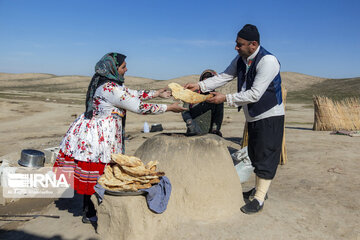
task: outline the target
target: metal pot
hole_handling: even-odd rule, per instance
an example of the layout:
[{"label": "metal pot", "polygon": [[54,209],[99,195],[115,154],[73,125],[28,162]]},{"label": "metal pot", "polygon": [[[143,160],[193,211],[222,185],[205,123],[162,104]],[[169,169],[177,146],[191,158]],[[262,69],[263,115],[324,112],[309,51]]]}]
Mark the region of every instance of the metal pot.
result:
[{"label": "metal pot", "polygon": [[45,158],[45,154],[42,152],[37,150],[29,149],[23,149],[21,153],[21,158],[18,162],[19,165],[26,167],[32,167],[37,168],[42,167],[44,166]]}]

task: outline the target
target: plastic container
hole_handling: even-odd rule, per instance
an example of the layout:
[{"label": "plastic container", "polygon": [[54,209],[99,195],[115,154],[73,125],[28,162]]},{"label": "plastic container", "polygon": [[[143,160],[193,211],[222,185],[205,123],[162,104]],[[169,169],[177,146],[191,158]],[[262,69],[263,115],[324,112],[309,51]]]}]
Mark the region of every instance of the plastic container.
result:
[{"label": "plastic container", "polygon": [[150,131],[149,124],[146,122],[144,122],[143,132],[145,133],[149,133]]}]

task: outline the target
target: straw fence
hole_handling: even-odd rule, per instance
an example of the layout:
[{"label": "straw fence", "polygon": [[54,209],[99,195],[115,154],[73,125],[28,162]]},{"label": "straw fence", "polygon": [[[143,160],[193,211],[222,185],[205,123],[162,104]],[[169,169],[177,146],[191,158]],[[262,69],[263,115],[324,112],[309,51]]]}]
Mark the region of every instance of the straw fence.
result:
[{"label": "straw fence", "polygon": [[349,131],[360,130],[360,98],[348,98],[341,101],[334,101],[326,97],[318,96],[313,96],[314,104],[314,121],[313,130],[318,131],[328,131],[345,130]]},{"label": "straw fence", "polygon": [[[283,165],[287,162],[287,154],[285,140],[285,123],[284,125],[283,138],[282,145],[282,149],[280,159],[280,164]],[[246,121],[245,124],[243,132],[243,137],[241,146],[242,148],[248,145],[248,126]],[[282,96],[284,107],[284,111],[285,109],[286,101],[287,91],[284,86],[283,88],[282,86]]]}]

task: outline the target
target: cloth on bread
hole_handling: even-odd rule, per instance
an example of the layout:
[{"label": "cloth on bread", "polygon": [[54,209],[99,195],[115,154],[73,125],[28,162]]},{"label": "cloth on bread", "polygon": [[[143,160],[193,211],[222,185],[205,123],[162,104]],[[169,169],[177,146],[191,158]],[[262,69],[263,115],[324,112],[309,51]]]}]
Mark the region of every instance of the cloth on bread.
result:
[{"label": "cloth on bread", "polygon": [[[147,204],[149,209],[154,212],[159,214],[164,212],[166,210],[171,193],[172,187],[169,179],[165,176],[161,177],[158,183],[158,184],[152,186],[152,187],[145,189],[141,189],[138,191],[142,191],[147,192],[146,197]],[[102,203],[105,193],[105,189],[101,184],[97,183],[94,187],[95,193],[96,198],[97,196],[98,204]]]}]

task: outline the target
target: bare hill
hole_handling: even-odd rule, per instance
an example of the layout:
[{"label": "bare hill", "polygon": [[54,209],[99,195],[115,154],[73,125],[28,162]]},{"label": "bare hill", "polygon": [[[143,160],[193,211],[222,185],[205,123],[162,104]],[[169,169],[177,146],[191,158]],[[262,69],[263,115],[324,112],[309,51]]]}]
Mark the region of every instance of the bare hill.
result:
[{"label": "bare hill", "polygon": [[[50,97],[52,99],[61,100],[61,98],[56,96],[59,93],[74,94],[68,96],[67,99],[72,99],[81,102],[85,95],[91,76],[83,76],[73,75],[59,76],[51,74],[33,73],[16,74],[4,73],[0,73],[0,97],[21,98],[23,97],[35,99],[44,100]],[[322,95],[339,98],[349,96],[359,96],[360,83],[359,78],[343,79],[329,79],[318,77],[292,72],[281,72],[283,86],[288,90],[288,98],[292,101],[310,101],[313,95]],[[128,76],[125,77],[125,83],[129,88],[136,89],[157,89],[165,87],[171,82],[175,82],[184,85],[189,82],[197,82],[200,75],[189,75],[167,80],[155,80],[147,78]],[[223,93],[231,93],[237,91],[237,80],[235,79],[217,90]]]},{"label": "bare hill", "polygon": [[[323,82],[328,79],[324,78],[316,77],[299,73],[291,72],[282,72],[281,75],[282,79],[282,83],[289,92],[301,90],[308,89],[311,85]],[[188,82],[197,82],[199,78],[199,75],[190,75],[165,81],[167,84],[171,82],[176,82],[183,85]],[[237,91],[237,78],[222,87],[216,90],[225,93],[229,93]]]},{"label": "bare hill", "polygon": [[[289,92],[307,89],[309,87],[314,84],[320,83],[328,79],[324,78],[316,77],[299,73],[291,72],[282,72],[281,75],[283,84],[288,91]],[[137,88],[146,87],[144,88],[157,89],[166,86],[171,82],[175,82],[181,85],[184,85],[189,82],[198,82],[200,75],[189,75],[185,76],[168,80],[159,81],[153,80],[153,82],[148,82],[144,84],[134,84],[134,86],[132,82],[127,81],[126,84],[131,87]],[[235,79],[222,87],[216,90],[225,93],[229,93],[237,91],[237,80]]]},{"label": "bare hill", "polygon": [[307,88],[303,89],[299,89],[298,91],[292,91],[288,96],[288,100],[295,102],[312,102],[313,96],[315,95],[328,97],[334,100],[340,100],[351,97],[355,97],[359,98],[360,94],[360,77],[355,78],[335,79],[328,79],[311,85]]},{"label": "bare hill", "polygon": [[305,89],[310,87],[311,85],[319,83],[324,81],[328,79],[324,78],[318,77],[292,72],[281,72],[282,83],[284,87],[288,90],[288,92],[296,91]]},{"label": "bare hill", "polygon": [[[86,91],[88,85],[91,78],[90,76],[82,76],[74,75],[58,76],[50,74],[32,73],[18,74],[0,73],[0,82],[3,89],[18,89],[38,91],[63,91],[67,92],[68,91],[72,92],[76,91],[81,92]],[[128,87],[136,89],[146,88],[149,89],[156,89],[164,87],[173,82],[183,85],[189,82],[197,82],[199,78],[199,75],[189,75],[167,80],[155,80],[146,78],[130,76],[126,76],[125,83]],[[315,77],[298,73],[288,72],[281,73],[284,86],[291,92],[305,89],[312,85],[326,80],[325,78]],[[218,90],[225,92],[231,92],[236,91],[236,80],[234,80]]]},{"label": "bare hill", "polygon": [[57,76],[52,74],[34,73],[26,73],[20,74],[4,73],[0,73],[0,80],[7,80],[18,79],[16,80],[25,79],[40,79],[52,77],[53,77]]},{"label": "bare hill", "polygon": [[[58,76],[50,74],[40,74],[32,73],[20,74],[16,74],[0,73],[0,83],[2,87],[2,90],[17,90],[41,92],[53,92],[57,91],[62,92],[86,92],[89,83],[92,77],[88,76],[82,76],[74,75]],[[157,82],[155,80],[139,77],[126,76],[126,84],[128,83],[132,86],[140,86],[143,84],[151,86],[153,82]]]}]

